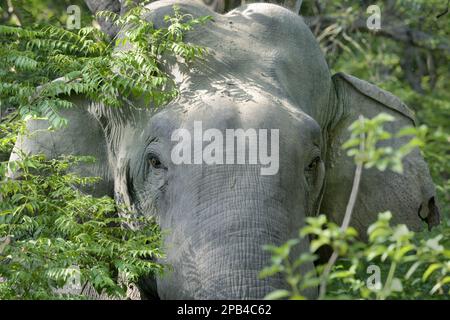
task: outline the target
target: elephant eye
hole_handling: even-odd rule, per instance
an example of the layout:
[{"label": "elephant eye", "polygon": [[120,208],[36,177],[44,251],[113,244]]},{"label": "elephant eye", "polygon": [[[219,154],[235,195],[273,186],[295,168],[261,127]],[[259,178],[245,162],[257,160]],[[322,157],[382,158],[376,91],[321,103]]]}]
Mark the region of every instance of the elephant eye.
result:
[{"label": "elephant eye", "polygon": [[157,169],[162,168],[162,164],[159,158],[155,155],[150,155],[148,159],[150,166]]},{"label": "elephant eye", "polygon": [[313,159],[306,169],[308,171],[315,171],[317,168],[320,162],[320,157],[317,156],[317,157]]}]

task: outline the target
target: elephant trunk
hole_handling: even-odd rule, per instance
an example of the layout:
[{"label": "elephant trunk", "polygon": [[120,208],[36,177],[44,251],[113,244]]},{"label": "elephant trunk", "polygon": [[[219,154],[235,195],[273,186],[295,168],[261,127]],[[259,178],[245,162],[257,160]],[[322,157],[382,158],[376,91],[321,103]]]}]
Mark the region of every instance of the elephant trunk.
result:
[{"label": "elephant trunk", "polygon": [[[268,244],[279,245],[285,242],[297,232],[296,226],[292,226],[292,215],[302,213],[295,211],[290,202],[286,200],[286,192],[277,189],[278,185],[274,177],[258,177],[248,172],[238,174],[230,179],[219,178],[212,173],[209,177],[212,183],[204,190],[199,190],[201,195],[194,209],[195,232],[194,241],[197,271],[201,280],[199,298],[218,299],[259,299],[276,289],[285,288],[286,284],[280,275],[264,279],[259,278],[259,274],[262,269],[270,264],[270,253],[264,250],[263,246]],[[291,235],[289,230],[295,231]]]},{"label": "elephant trunk", "polygon": [[[259,277],[261,270],[271,264],[271,254],[263,249],[264,245],[280,245],[298,236],[298,230],[303,226],[306,208],[301,189],[290,180],[295,175],[285,176],[260,176],[259,166],[237,166],[232,167],[222,166],[199,167],[198,171],[185,176],[186,183],[172,185],[176,197],[170,202],[177,205],[169,209],[161,229],[171,229],[165,241],[167,245],[167,263],[173,267],[174,271],[158,280],[158,293],[161,299],[262,299],[269,293],[277,289],[286,289],[287,285],[282,275],[277,275],[263,279]],[[308,243],[304,242],[295,248],[291,253],[293,258],[306,251]],[[303,273],[313,269],[312,263],[304,267]],[[290,188],[283,187],[283,183],[290,183]],[[304,293],[311,297],[315,294]]]},{"label": "elephant trunk", "polygon": [[[209,223],[210,227],[208,234],[202,235],[200,241],[201,245],[198,255],[199,259],[198,270],[202,280],[202,290],[203,298],[230,299],[259,299],[276,289],[285,288],[285,283],[281,277],[276,277],[260,279],[259,274],[262,269],[270,264],[270,254],[262,249],[265,244],[280,244],[286,240],[281,231],[284,225],[282,210],[273,211],[258,205],[253,201],[240,200],[235,204],[239,207],[225,209],[215,215]],[[249,210],[249,206],[254,208]]]}]

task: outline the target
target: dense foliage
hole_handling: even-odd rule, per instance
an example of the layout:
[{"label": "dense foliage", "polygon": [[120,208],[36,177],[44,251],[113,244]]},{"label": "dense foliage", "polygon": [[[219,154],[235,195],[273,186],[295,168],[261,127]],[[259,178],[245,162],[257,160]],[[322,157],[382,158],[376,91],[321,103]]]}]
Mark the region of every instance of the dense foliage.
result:
[{"label": "dense foliage", "polygon": [[[153,25],[142,18],[149,11],[144,6],[134,6],[123,17],[108,11],[99,12],[97,16],[112,22],[123,31],[116,39],[111,40],[99,30],[91,26],[84,27],[79,30],[74,31],[47,24],[32,25],[28,27],[0,25],[0,97],[2,105],[17,109],[21,116],[46,117],[53,127],[60,127],[65,124],[65,119],[59,116],[58,109],[72,107],[72,103],[61,94],[69,95],[73,93],[84,95],[107,106],[116,107],[120,106],[125,102],[132,103],[129,98],[143,99],[146,105],[159,106],[172,99],[178,92],[162,68],[162,59],[165,54],[171,54],[189,60],[204,54],[204,48],[183,42],[183,34],[198,24],[203,23],[209,18],[187,19],[176,7],[174,16],[164,17],[168,27],[155,29]],[[127,50],[116,50],[117,45],[127,46]]]},{"label": "dense foliage", "polygon": [[[403,225],[392,226],[389,222],[392,216],[389,211],[379,214],[378,220],[369,227],[367,244],[357,240],[357,231],[351,227],[344,231],[334,223],[328,221],[325,215],[307,219],[307,225],[299,231],[299,239],[293,239],[279,247],[267,246],[272,255],[272,265],[261,271],[261,276],[265,277],[280,273],[284,276],[289,286],[290,290],[277,290],[268,295],[267,299],[289,298],[294,299],[304,299],[302,292],[308,288],[316,288],[325,280],[329,288],[319,298],[327,299],[448,299],[450,292],[450,228],[446,227],[426,236],[416,234]],[[329,273],[325,274],[326,265],[319,265],[315,271],[302,275],[299,268],[306,262],[317,261],[319,248],[329,246],[338,252],[339,260]],[[313,236],[310,246],[310,252],[303,253],[290,262],[289,255],[293,247],[309,236]]]},{"label": "dense foliage", "polygon": [[[158,228],[151,217],[137,217],[116,205],[113,199],[106,197],[98,198],[82,193],[80,187],[91,185],[97,178],[79,176],[71,172],[71,168],[82,162],[92,162],[93,158],[68,156],[58,159],[48,160],[39,155],[29,156],[23,155],[20,160],[0,163],[0,176],[4,178],[8,171],[20,172],[20,179],[2,179],[0,186],[0,194],[2,198],[0,205],[0,297],[10,299],[41,299],[71,297],[81,294],[82,286],[89,282],[98,292],[120,297],[125,295],[128,283],[136,282],[140,277],[162,272],[163,267],[152,260],[162,257],[160,246],[161,236]],[[15,132],[11,130],[6,133],[6,138],[2,139],[3,147],[8,147],[8,137]],[[126,226],[137,225],[141,226],[138,231]],[[73,282],[71,287],[66,287],[69,281]]]}]

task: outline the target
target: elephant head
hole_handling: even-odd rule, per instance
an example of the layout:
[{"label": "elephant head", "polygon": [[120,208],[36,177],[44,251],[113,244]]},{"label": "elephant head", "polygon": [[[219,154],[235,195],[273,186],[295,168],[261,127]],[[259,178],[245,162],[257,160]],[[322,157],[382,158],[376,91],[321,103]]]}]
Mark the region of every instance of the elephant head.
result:
[{"label": "elephant head", "polygon": [[[186,40],[207,47],[209,54],[188,67],[175,61],[169,61],[167,68],[177,82],[181,94],[161,110],[124,108],[114,109],[93,105],[89,107],[90,124],[101,129],[101,147],[94,152],[106,152],[105,169],[113,179],[115,197],[145,215],[154,215],[163,229],[168,231],[166,241],[167,262],[174,270],[149,286],[161,298],[261,298],[274,289],[286,286],[280,278],[258,279],[258,273],[268,262],[268,254],[261,249],[264,244],[280,244],[295,236],[307,217],[324,213],[337,223],[341,222],[350,191],[355,167],[352,160],[341,151],[340,146],[348,137],[348,125],[361,114],[369,117],[385,111],[397,119],[388,129],[394,132],[401,126],[414,123],[412,112],[394,96],[368,83],[344,74],[331,75],[317,42],[301,17],[276,5],[253,4],[236,9],[224,15],[216,14],[197,2],[183,1],[161,1],[150,4],[151,14],[147,17],[157,26],[165,24],[163,17],[173,11],[172,4],[178,4],[182,11],[195,16],[211,15],[214,19],[188,34]],[[427,166],[417,150],[405,157],[405,174],[368,170],[363,176],[352,223],[362,236],[379,211],[392,210],[396,223],[405,223],[413,229],[421,229],[424,220],[433,226],[439,219],[433,186]],[[232,137],[232,145],[224,143],[228,130],[245,132],[243,146],[248,152],[244,162],[238,162],[233,153],[239,142]],[[260,150],[268,140],[271,150],[257,156],[278,156],[277,162],[251,161],[251,148],[256,145]],[[199,151],[204,153],[213,142],[225,147],[214,150],[215,161],[195,161]],[[173,151],[180,147],[187,152],[194,146],[192,153],[187,156],[193,163],[175,163]],[[68,115],[70,128],[76,128],[80,116]],[[36,144],[36,137],[22,144],[22,148]],[[307,250],[306,240],[292,254]],[[275,170],[269,174],[261,174],[271,164]],[[404,142],[400,140],[389,141],[394,147]],[[190,139],[180,139],[179,132],[189,135]],[[38,145],[47,145],[49,139],[44,137]],[[304,267],[305,272],[315,267],[311,264]],[[201,127],[200,139],[195,131]],[[222,163],[218,159],[234,160]],[[80,139],[81,145],[90,142]]]}]

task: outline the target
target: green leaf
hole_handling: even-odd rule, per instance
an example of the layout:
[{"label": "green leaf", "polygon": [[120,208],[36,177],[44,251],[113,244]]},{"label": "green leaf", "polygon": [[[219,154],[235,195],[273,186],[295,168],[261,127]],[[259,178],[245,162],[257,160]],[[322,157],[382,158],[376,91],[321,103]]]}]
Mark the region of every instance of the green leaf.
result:
[{"label": "green leaf", "polygon": [[434,271],[438,270],[441,266],[441,264],[439,263],[434,263],[430,265],[429,265],[425,272],[424,272],[422,277],[422,281],[426,281],[431,275]]},{"label": "green leaf", "polygon": [[286,298],[290,296],[290,292],[287,290],[283,290],[279,289],[281,290],[276,290],[272,292],[265,296],[264,300],[276,300]]}]

